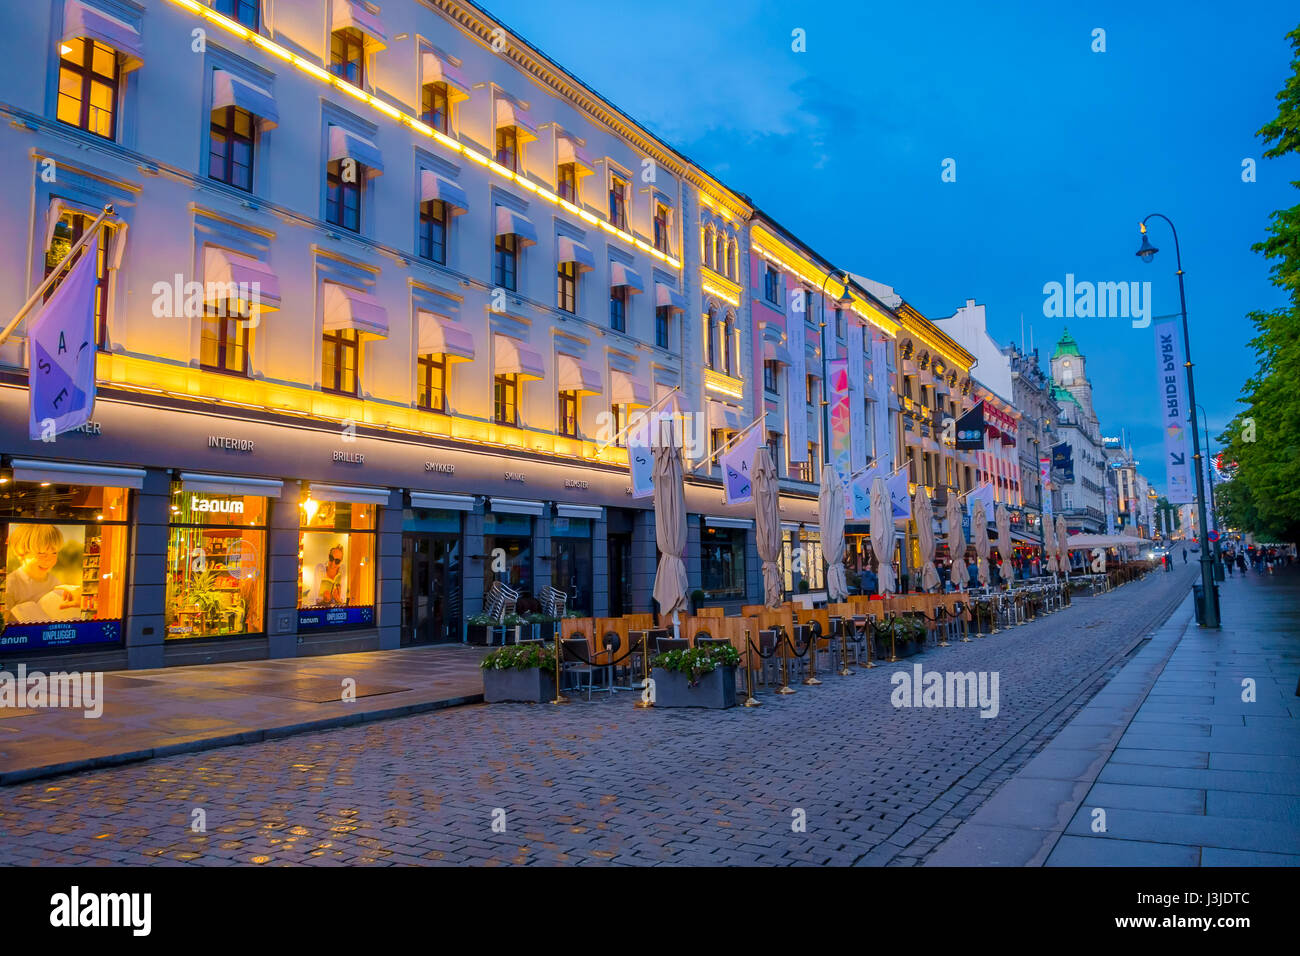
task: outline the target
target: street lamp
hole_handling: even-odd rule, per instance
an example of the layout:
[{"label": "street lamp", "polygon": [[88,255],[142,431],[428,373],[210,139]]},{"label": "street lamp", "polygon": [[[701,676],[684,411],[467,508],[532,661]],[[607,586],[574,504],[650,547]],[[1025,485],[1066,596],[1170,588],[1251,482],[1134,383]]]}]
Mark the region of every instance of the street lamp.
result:
[{"label": "street lamp", "polygon": [[1205,411],[1204,406],[1196,405],[1202,416],[1202,424],[1205,434],[1205,444],[1211,513],[1210,514],[1215,534],[1214,547],[1214,574],[1217,581],[1224,581],[1224,569],[1221,551],[1221,545],[1217,515],[1217,508],[1214,489],[1214,476],[1211,463],[1212,459],[1210,442],[1208,432],[1208,415]]},{"label": "street lamp", "polygon": [[1205,481],[1201,463],[1200,437],[1197,427],[1193,371],[1185,299],[1184,274],[1181,264],[1181,254],[1176,229],[1168,217],[1158,213],[1147,215],[1140,225],[1142,241],[1136,255],[1149,264],[1159,250],[1148,241],[1146,222],[1152,218],[1161,218],[1169,225],[1174,237],[1180,297],[1180,309],[1184,342],[1185,365],[1196,477],[1196,494],[1199,523],[1205,541],[1200,554],[1202,586],[1202,622],[1205,627],[1218,628],[1220,624],[1217,605],[1214,599],[1214,580],[1213,561],[1208,546]]}]

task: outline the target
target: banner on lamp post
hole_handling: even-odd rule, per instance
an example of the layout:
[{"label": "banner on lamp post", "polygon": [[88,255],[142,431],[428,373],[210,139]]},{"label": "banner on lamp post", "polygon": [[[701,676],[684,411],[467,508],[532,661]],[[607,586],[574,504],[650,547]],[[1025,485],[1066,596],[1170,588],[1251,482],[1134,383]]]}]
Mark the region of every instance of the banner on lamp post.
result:
[{"label": "banner on lamp post", "polygon": [[1191,456],[1188,452],[1188,430],[1189,412],[1185,389],[1186,381],[1185,360],[1175,321],[1163,321],[1154,325],[1157,363],[1157,376],[1164,446],[1166,477],[1166,498],[1173,504],[1185,504],[1193,501]]}]

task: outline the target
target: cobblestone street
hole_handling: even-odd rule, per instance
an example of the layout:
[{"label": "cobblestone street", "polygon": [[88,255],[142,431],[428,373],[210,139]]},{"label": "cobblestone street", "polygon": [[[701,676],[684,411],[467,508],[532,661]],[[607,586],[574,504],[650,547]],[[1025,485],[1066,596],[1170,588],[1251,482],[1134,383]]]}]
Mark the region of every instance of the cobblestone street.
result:
[{"label": "cobblestone street", "polygon": [[[764,692],[760,709],[715,712],[634,710],[632,693],[569,706],[477,705],[6,787],[0,817],[0,864],[544,864],[598,862],[635,865],[802,864],[917,864],[1049,740],[1119,667],[1124,655],[1182,604],[1196,570],[1191,564],[1094,597],[1077,597],[1071,608],[1024,626],[844,678],[833,675],[784,699]],[[890,675],[918,664],[929,670],[998,671],[1001,709],[993,719],[981,719],[977,708],[893,708]],[[504,833],[492,828],[496,809],[504,810]],[[197,816],[206,817],[206,833],[190,832]],[[806,832],[792,828],[800,809],[806,816]]]}]

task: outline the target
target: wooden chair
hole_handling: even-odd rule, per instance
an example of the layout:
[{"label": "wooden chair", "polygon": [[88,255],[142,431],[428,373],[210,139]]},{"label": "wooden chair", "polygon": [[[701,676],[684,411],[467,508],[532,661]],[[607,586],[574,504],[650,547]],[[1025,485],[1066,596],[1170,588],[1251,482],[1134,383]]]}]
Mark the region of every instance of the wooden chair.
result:
[{"label": "wooden chair", "polygon": [[708,617],[712,618],[716,617],[720,618],[725,616],[725,609],[719,605],[715,607],[708,607],[697,609],[696,614],[697,617]]}]

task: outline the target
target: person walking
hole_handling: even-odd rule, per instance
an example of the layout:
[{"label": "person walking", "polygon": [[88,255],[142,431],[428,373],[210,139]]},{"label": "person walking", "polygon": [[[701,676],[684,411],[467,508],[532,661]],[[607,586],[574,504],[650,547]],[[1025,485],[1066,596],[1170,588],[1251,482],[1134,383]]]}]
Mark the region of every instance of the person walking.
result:
[{"label": "person walking", "polygon": [[1233,574],[1234,560],[1233,553],[1230,549],[1224,558],[1224,563],[1227,575],[1230,576]]},{"label": "person walking", "polygon": [[1186,564],[1188,560],[1188,556],[1186,547],[1184,546],[1181,553],[1185,564]]},{"label": "person walking", "polygon": [[1164,553],[1162,561],[1166,574],[1172,572],[1172,565],[1171,558],[1169,553]]},{"label": "person walking", "polygon": [[1236,557],[1236,561],[1238,569],[1244,576],[1247,569],[1246,559],[1244,553],[1239,552]]}]

